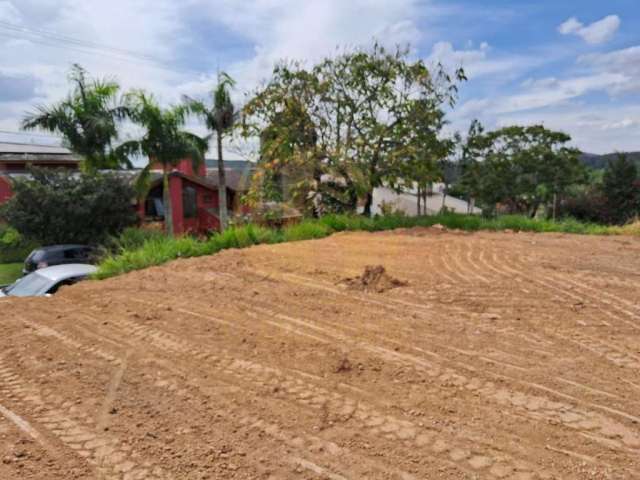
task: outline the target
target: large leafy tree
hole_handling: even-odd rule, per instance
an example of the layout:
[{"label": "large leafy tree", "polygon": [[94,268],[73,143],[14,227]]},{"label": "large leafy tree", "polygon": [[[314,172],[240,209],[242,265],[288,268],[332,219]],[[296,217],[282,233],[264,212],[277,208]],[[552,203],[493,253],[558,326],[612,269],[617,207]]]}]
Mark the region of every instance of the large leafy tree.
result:
[{"label": "large leafy tree", "polygon": [[125,142],[118,148],[122,153],[128,155],[144,155],[148,157],[150,162],[143,170],[140,176],[139,185],[144,185],[152,163],[160,163],[163,168],[163,198],[165,214],[165,228],[168,235],[173,235],[173,225],[171,197],[169,193],[169,172],[183,159],[190,158],[196,170],[203,161],[208,144],[208,139],[201,138],[183,129],[189,111],[184,105],[162,108],[154,97],[142,91],[134,91],[126,95],[126,102],[129,118],[136,124],[144,128],[145,132],[141,139]]},{"label": "large leafy tree", "polygon": [[526,213],[533,218],[541,206],[554,204],[557,197],[563,194],[572,186],[585,180],[585,171],[579,160],[579,150],[565,146],[572,139],[567,134],[549,130],[540,125],[528,126],[511,126],[485,133],[479,124],[474,123],[463,151],[463,163],[461,184],[469,195],[479,198],[485,206],[491,209],[498,204],[505,205],[510,212]]},{"label": "large leafy tree", "polygon": [[118,123],[127,116],[127,110],[121,103],[119,95],[119,84],[113,80],[88,78],[87,72],[77,64],[73,66],[69,77],[73,88],[66,99],[50,106],[38,106],[36,110],[25,117],[22,122],[22,128],[26,130],[40,129],[61,135],[66,146],[73,152],[82,157],[86,170],[115,169],[131,165],[127,157],[121,155],[114,145],[118,138]]},{"label": "large leafy tree", "polygon": [[68,243],[96,244],[105,240],[108,236],[117,234],[127,227],[136,224],[137,216],[131,206],[131,201],[135,196],[135,190],[127,179],[115,173],[76,173],[62,170],[40,169],[33,168],[29,177],[17,179],[13,182],[14,195],[3,207],[1,212],[6,221],[26,238],[42,245]]},{"label": "large leafy tree", "polygon": [[444,163],[446,159],[453,151],[456,143],[454,139],[442,138],[441,131],[445,123],[443,111],[437,108],[432,108],[428,102],[416,102],[411,115],[405,125],[404,140],[401,145],[404,149],[402,155],[405,159],[396,184],[392,178],[388,185],[399,191],[408,190],[416,191],[418,214],[427,214],[427,197],[433,183],[444,179]]},{"label": "large leafy tree", "polygon": [[[324,60],[309,70],[298,64],[282,64],[277,66],[270,81],[260,89],[245,107],[246,119],[244,131],[247,136],[259,136],[266,127],[271,129],[270,142],[290,148],[290,155],[278,158],[279,162],[303,163],[309,171],[334,179],[346,191],[345,200],[349,209],[355,210],[358,198],[364,199],[364,214],[370,215],[374,188],[387,184],[397,184],[408,153],[405,143],[407,134],[415,125],[416,110],[435,112],[447,104],[454,104],[457,92],[456,81],[464,79],[464,73],[458,70],[454,79],[440,67],[432,71],[421,61],[410,62],[407,49],[389,51],[377,44],[370,50],[357,50]],[[321,185],[315,179],[315,187],[305,198],[310,202],[315,201],[315,196],[321,194]],[[300,134],[306,131],[314,133],[314,142],[299,142]],[[291,121],[292,106],[298,112],[297,121]],[[428,122],[429,115],[421,114],[421,118]],[[307,123],[309,127],[299,128]]]},{"label": "large leafy tree", "polygon": [[237,116],[229,91],[236,83],[228,74],[221,72],[218,78],[218,83],[211,94],[211,103],[207,103],[187,97],[184,98],[185,103],[190,111],[203,119],[208,129],[215,134],[217,142],[219,194],[219,214],[221,231],[226,228],[228,220],[228,214],[226,184],[226,177],[223,156],[223,137],[230,132],[236,122]]}]

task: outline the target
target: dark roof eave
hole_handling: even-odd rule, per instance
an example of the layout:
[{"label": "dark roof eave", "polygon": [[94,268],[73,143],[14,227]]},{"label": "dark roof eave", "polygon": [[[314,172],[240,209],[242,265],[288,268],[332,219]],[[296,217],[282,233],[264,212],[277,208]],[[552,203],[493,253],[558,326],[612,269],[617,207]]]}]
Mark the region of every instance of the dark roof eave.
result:
[{"label": "dark roof eave", "polygon": [[[169,177],[179,177],[213,191],[218,191],[218,185],[206,181],[198,177],[185,174],[181,172],[176,171],[169,173]],[[151,182],[151,186],[155,186],[163,181],[162,177],[155,179]],[[233,186],[227,186],[227,189],[234,191],[237,191]]]}]

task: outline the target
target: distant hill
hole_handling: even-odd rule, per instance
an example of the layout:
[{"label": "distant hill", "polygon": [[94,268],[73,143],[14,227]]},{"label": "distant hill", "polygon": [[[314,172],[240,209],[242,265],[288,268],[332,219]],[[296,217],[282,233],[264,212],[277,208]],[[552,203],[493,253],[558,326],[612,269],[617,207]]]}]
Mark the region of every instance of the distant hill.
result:
[{"label": "distant hill", "polygon": [[[593,154],[587,153],[583,153],[580,158],[583,164],[591,168],[598,170],[606,168],[609,161],[615,159],[619,153],[613,153],[602,155]],[[624,152],[627,156],[629,158],[634,161],[640,169],[640,152]]]}]

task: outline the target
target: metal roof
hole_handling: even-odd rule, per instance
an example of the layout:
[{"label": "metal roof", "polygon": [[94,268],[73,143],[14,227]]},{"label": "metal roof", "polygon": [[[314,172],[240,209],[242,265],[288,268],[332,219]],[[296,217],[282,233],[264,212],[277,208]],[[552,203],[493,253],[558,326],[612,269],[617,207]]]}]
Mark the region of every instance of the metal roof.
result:
[{"label": "metal roof", "polygon": [[26,143],[0,142],[0,154],[22,154],[45,155],[72,155],[72,152],[68,149],[60,146],[46,145],[41,145]]},{"label": "metal roof", "polygon": [[[253,162],[245,160],[224,160],[225,170],[233,170],[241,172],[249,172],[255,170],[257,165]],[[205,162],[207,169],[214,168],[218,168],[218,160],[216,159],[207,158]]]}]

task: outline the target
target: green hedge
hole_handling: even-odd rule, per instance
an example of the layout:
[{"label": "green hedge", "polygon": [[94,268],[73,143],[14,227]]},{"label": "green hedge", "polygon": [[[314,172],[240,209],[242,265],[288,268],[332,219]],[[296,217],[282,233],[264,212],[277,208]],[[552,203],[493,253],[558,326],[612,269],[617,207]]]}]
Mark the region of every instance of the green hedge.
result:
[{"label": "green hedge", "polygon": [[122,247],[118,253],[107,256],[100,265],[96,278],[103,279],[131,271],[165,263],[174,259],[210,255],[229,248],[243,248],[259,244],[269,244],[323,238],[336,232],[347,231],[380,231],[400,228],[427,227],[439,224],[451,229],[458,229],[471,231],[484,230],[498,231],[505,230],[543,232],[561,232],[583,234],[618,234],[623,232],[616,228],[583,223],[573,220],[552,221],[531,219],[521,216],[509,215],[491,219],[475,216],[448,213],[434,216],[414,217],[395,215],[368,218],[360,216],[331,215],[315,220],[306,220],[298,224],[279,230],[250,225],[229,228],[223,233],[214,235],[206,240],[199,240],[189,236],[172,238],[157,234],[144,238],[143,234],[131,232],[127,234],[131,241],[121,243],[132,245],[132,248]]}]

